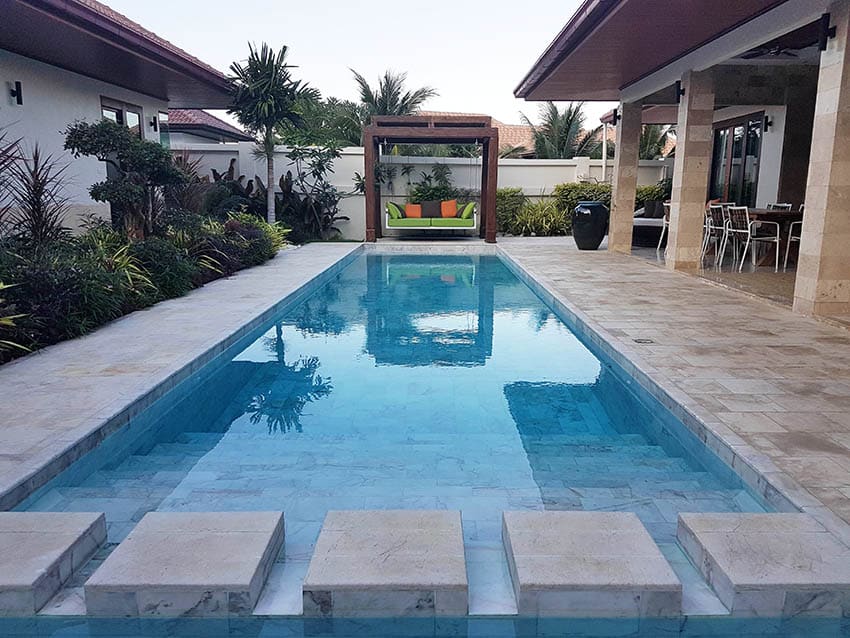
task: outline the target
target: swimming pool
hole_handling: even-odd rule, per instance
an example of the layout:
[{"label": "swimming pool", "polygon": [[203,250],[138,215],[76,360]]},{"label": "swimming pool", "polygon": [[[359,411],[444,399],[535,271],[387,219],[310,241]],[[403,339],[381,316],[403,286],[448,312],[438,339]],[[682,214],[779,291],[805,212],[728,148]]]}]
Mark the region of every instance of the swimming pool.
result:
[{"label": "swimming pool", "polygon": [[605,357],[591,350],[498,257],[360,254],[332,280],[235,345],[149,408],[123,429],[23,502],[18,509],[106,512],[110,543],[120,542],[147,511],[284,510],[287,523],[286,560],[308,560],[326,512],[333,509],[461,509],[466,543],[498,546],[501,512],[518,509],[568,509],[634,511],[661,546],[674,544],[678,511],[764,511],[764,506],[724,464],[662,406]]}]

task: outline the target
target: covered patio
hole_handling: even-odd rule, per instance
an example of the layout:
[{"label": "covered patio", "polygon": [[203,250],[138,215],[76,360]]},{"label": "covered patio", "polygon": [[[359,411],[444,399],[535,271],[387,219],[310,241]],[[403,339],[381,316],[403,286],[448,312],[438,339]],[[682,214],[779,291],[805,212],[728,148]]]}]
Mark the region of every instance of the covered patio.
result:
[{"label": "covered patio", "polygon": [[[848,34],[850,30],[850,0],[743,0],[733,3],[694,0],[672,3],[655,0],[586,1],[514,91],[526,100],[612,100],[620,103],[611,119],[617,128],[608,250],[631,253],[639,141],[643,124],[674,124],[677,142],[665,249],[656,255],[643,248],[642,255],[662,262],[668,269],[700,274],[730,286],[790,303],[796,312],[842,318],[850,314],[850,228],[847,224],[848,168],[842,141],[850,132],[850,119],[840,116],[850,109]],[[742,218],[739,248],[746,246],[747,234],[764,247],[754,257],[735,251],[736,267],[733,271],[733,241],[726,242],[722,266],[716,266],[723,231],[705,231],[709,202],[737,204]],[[766,230],[774,234],[775,242],[759,241]],[[786,250],[790,274],[783,272]],[[732,227],[728,215],[720,225]],[[770,211],[778,203],[786,210]]]}]

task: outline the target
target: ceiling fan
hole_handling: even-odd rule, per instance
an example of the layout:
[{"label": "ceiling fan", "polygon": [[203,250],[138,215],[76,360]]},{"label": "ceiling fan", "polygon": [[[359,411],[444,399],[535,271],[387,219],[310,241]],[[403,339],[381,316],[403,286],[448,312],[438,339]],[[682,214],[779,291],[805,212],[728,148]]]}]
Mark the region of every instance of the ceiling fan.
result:
[{"label": "ceiling fan", "polygon": [[792,58],[797,58],[798,54],[794,53],[791,48],[779,45],[773,45],[775,46],[763,47],[759,47],[751,50],[741,55],[740,58],[745,59],[751,59],[763,57]]}]

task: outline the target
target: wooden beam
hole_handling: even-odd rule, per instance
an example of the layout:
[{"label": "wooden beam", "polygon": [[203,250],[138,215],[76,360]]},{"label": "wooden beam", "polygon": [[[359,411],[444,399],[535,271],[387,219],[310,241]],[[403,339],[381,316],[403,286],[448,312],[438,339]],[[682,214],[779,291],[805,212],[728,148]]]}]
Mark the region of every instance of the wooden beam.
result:
[{"label": "wooden beam", "polygon": [[393,144],[440,143],[448,143],[463,144],[490,139],[498,139],[498,129],[491,127],[476,128],[463,126],[459,127],[431,128],[427,127],[407,126],[380,127],[376,126],[370,126],[363,129],[366,133],[386,143]]},{"label": "wooden beam", "polygon": [[496,195],[498,176],[498,135],[493,139],[485,140],[483,144],[481,196],[482,208],[482,222],[480,226],[480,236],[484,238],[486,243],[496,243]]},{"label": "wooden beam", "polygon": [[367,129],[364,135],[364,161],[365,195],[366,235],[366,242],[375,242],[377,238],[381,237],[381,223],[379,207],[380,206],[375,177],[376,155],[376,141],[371,133]]}]

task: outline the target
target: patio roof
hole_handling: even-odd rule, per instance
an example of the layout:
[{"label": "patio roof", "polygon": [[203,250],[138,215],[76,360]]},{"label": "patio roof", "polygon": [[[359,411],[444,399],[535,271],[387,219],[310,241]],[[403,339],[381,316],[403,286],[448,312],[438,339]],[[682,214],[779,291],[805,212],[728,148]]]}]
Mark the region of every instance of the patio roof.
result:
[{"label": "patio roof", "polygon": [[173,107],[226,108],[229,103],[227,78],[220,72],[103,4],[94,0],[4,0],[0,14],[0,48],[74,72],[167,101]]},{"label": "patio roof", "polygon": [[668,0],[586,0],[541,56],[515,90],[515,96],[529,100],[619,100],[621,89],[666,66],[680,57],[780,5],[788,0],[681,0],[673,3]]}]

